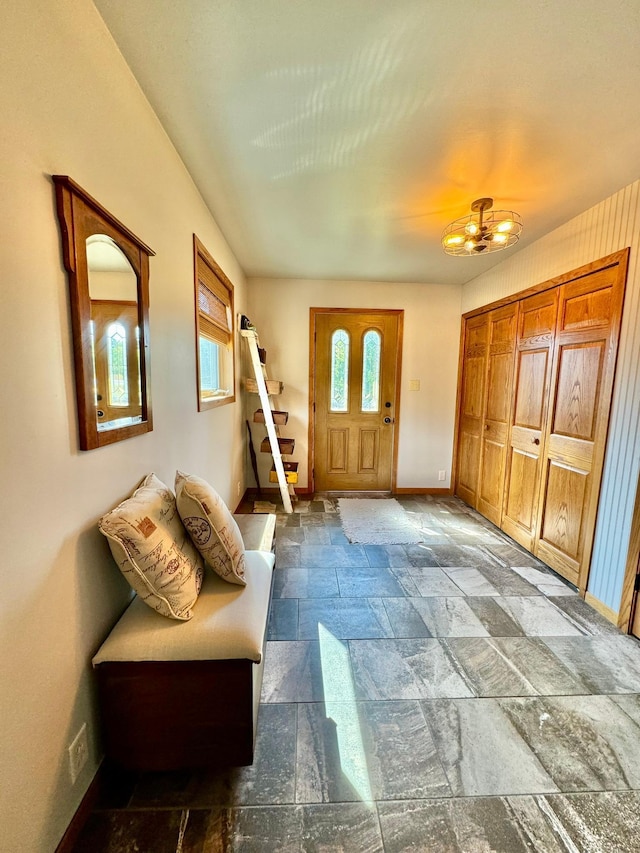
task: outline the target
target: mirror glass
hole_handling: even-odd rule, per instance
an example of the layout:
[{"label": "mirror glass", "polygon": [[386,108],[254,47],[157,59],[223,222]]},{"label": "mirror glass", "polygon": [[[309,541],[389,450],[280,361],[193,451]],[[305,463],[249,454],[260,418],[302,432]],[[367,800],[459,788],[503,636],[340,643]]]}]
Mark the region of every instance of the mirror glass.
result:
[{"label": "mirror glass", "polygon": [[111,213],[68,176],[53,175],[64,264],[68,274],[79,444],[81,450],[92,450],[152,431],[149,331],[149,259],[155,253]]},{"label": "mirror glass", "polygon": [[97,428],[100,432],[140,423],[142,419],[141,384],[140,333],[138,315],[138,281],[133,267],[112,238],[105,234],[93,234],[87,238],[86,245],[94,387]]}]

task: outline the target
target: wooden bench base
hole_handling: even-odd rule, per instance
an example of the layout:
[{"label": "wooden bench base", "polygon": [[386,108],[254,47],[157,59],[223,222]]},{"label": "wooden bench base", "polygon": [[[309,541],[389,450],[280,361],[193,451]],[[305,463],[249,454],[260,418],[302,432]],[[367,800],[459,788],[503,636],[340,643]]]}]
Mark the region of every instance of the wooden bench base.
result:
[{"label": "wooden bench base", "polygon": [[259,665],[247,660],[147,662],[111,662],[100,664],[96,669],[107,757],[126,769],[144,771],[161,771],[224,765],[240,766],[252,764],[264,657]]}]

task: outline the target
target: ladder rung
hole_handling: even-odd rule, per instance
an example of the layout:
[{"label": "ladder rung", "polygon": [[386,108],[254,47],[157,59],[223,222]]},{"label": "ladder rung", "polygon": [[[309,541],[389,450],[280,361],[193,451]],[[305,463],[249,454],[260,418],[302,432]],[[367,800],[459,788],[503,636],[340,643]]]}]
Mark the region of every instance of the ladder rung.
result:
[{"label": "ladder rung", "polygon": [[[295,444],[295,439],[285,438],[278,438],[278,443],[281,455],[290,455],[293,453]],[[265,437],[260,446],[261,452],[272,453],[271,445],[268,437]]]},{"label": "ladder rung", "polygon": [[[272,410],[271,414],[275,425],[285,425],[288,420],[288,412],[284,411]],[[258,409],[254,414],[253,421],[259,423],[265,423],[265,415],[263,409]]]}]

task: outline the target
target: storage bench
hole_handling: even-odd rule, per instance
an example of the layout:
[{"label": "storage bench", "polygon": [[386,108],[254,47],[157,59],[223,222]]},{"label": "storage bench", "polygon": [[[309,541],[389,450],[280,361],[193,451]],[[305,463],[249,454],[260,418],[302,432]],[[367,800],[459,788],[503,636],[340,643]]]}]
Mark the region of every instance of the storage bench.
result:
[{"label": "storage bench", "polygon": [[246,586],[231,585],[207,569],[192,620],[180,622],[159,616],[136,596],[94,657],[107,758],[130,770],[160,771],[220,765],[251,765],[254,749],[274,563],[271,547],[275,530],[275,515],[235,515],[246,545]]}]

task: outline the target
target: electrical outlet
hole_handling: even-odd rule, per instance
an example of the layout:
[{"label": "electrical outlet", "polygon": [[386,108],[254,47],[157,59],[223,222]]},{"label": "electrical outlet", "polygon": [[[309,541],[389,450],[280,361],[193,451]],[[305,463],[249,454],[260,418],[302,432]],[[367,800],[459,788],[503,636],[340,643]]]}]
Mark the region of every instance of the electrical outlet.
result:
[{"label": "electrical outlet", "polygon": [[237,484],[237,496],[238,498],[241,497],[241,481],[238,481]]},{"label": "electrical outlet", "polygon": [[74,784],[88,760],[88,745],[86,723],[83,724],[76,736],[68,748],[70,776],[72,784]]},{"label": "electrical outlet", "polygon": [[445,481],[446,479],[446,470],[439,470],[438,475],[438,480],[441,481]]},{"label": "electrical outlet", "polygon": [[419,391],[420,389],[420,380],[418,379],[411,379],[409,380],[408,389],[410,391]]}]

